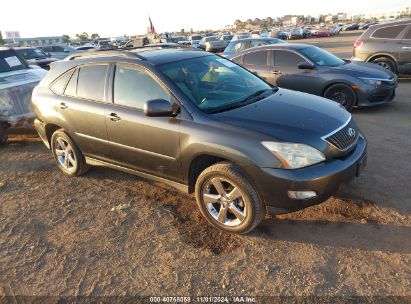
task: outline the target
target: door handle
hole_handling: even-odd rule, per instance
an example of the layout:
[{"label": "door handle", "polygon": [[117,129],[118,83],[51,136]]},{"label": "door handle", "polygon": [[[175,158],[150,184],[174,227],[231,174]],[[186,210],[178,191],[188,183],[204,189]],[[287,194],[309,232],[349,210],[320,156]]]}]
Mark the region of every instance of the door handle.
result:
[{"label": "door handle", "polygon": [[115,113],[111,113],[106,115],[104,115],[112,121],[118,121],[122,119]]},{"label": "door handle", "polygon": [[280,71],[275,70],[271,73],[278,75],[281,75],[283,73]]},{"label": "door handle", "polygon": [[60,108],[62,109],[66,109],[69,107],[65,104],[67,103],[61,102],[60,104]]},{"label": "door handle", "polygon": [[411,49],[411,46],[403,46],[402,49]]}]

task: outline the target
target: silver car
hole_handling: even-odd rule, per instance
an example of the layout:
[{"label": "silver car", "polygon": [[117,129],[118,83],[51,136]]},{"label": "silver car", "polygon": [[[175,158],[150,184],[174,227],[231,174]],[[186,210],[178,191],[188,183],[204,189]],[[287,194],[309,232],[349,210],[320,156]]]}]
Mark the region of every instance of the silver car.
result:
[{"label": "silver car", "polygon": [[50,56],[54,58],[61,59],[63,59],[70,55],[74,53],[78,53],[82,52],[66,45],[50,45],[46,46],[38,47]]}]

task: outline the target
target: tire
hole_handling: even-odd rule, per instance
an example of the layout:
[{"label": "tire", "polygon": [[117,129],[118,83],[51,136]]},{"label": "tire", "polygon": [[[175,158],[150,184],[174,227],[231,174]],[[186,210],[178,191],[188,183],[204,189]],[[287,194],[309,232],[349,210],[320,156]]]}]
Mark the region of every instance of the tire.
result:
[{"label": "tire", "polygon": [[[265,213],[265,209],[264,205],[259,198],[257,192],[247,179],[240,172],[232,163],[222,162],[211,166],[204,170],[199,176],[196,182],[195,189],[195,194],[198,206],[202,214],[210,224],[226,232],[242,234],[246,233],[252,230],[263,220]],[[229,198],[231,194],[233,199]]]},{"label": "tire", "polygon": [[8,125],[4,123],[0,122],[0,144],[5,144],[7,142],[8,136]]},{"label": "tire", "polygon": [[387,57],[379,57],[381,58],[377,58],[370,61],[371,62],[380,66],[394,73],[396,73],[397,69],[396,64],[393,60]]},{"label": "tire", "polygon": [[323,96],[328,99],[332,100],[339,103],[343,106],[349,111],[350,111],[357,101],[357,97],[356,94],[352,88],[345,84],[335,84],[333,85],[332,85],[326,89]]},{"label": "tire", "polygon": [[90,167],[86,163],[84,156],[73,140],[61,129],[59,129],[53,133],[51,140],[51,148],[53,155],[60,170],[67,175],[72,176],[79,176],[87,172]]}]

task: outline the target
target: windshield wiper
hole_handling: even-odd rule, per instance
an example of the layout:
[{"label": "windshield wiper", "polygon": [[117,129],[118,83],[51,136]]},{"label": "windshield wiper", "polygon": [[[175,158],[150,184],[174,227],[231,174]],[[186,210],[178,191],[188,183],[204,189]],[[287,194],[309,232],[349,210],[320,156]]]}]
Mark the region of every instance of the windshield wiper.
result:
[{"label": "windshield wiper", "polygon": [[207,111],[208,114],[212,114],[226,111],[241,107],[255,102],[264,98],[268,96],[269,95],[263,95],[263,93],[271,92],[273,93],[279,90],[276,86],[275,88],[259,90],[242,100],[241,101],[230,104]]}]

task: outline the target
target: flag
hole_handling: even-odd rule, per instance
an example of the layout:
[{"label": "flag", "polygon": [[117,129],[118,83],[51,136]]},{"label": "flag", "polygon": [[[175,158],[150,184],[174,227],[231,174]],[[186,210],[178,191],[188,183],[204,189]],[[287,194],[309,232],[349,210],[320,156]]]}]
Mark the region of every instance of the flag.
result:
[{"label": "flag", "polygon": [[155,31],[155,29],[152,22],[150,16],[149,19],[149,25],[150,23],[149,29],[149,33],[153,34],[157,33]]}]

